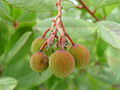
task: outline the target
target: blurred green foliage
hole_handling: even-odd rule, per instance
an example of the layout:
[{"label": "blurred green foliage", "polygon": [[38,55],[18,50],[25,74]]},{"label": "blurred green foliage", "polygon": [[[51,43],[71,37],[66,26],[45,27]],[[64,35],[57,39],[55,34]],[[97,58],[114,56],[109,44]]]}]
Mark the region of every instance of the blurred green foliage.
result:
[{"label": "blurred green foliage", "polygon": [[78,1],[76,0],[63,0],[63,7],[64,11],[63,16],[63,22],[64,22],[68,32],[73,39],[76,43],[84,45],[90,50],[91,58],[89,66],[84,70],[74,70],[73,74],[64,80],[65,79],[59,79],[55,77],[49,69],[44,72],[40,75],[37,73],[32,71],[29,65],[30,56],[32,55],[30,49],[32,41],[37,37],[41,36],[45,29],[51,26],[51,21],[56,14],[57,16],[57,8],[55,5],[56,0],[50,1],[52,0],[0,0],[0,90],[57,90],[120,90],[120,49],[120,0],[83,0],[90,8],[92,10],[96,9],[96,16],[101,19],[106,15],[106,20],[95,23],[93,18],[89,15],[87,11],[83,10],[76,9],[73,3]]}]

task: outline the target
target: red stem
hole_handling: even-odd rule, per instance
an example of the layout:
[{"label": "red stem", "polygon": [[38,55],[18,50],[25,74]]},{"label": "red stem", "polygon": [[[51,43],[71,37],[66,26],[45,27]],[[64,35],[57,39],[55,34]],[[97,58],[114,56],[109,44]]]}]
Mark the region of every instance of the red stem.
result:
[{"label": "red stem", "polygon": [[[48,39],[43,45],[40,49],[41,53],[42,52],[46,45],[49,44],[48,41],[49,40],[51,39],[49,38]],[[59,29],[55,29],[55,30],[51,35],[50,37],[51,37],[53,34],[55,39],[56,34],[58,30]]]},{"label": "red stem", "polygon": [[69,40],[71,43],[73,47],[75,44],[74,42],[68,34],[66,34],[66,36]]},{"label": "red stem", "polygon": [[[63,22],[62,21],[62,0],[58,0],[57,4],[56,4],[58,7],[58,13],[57,17],[53,20],[51,21],[53,22],[52,26],[45,31],[43,35],[44,38],[49,30],[50,31],[52,32],[52,33],[50,37],[48,39],[43,45],[40,49],[40,51],[44,51],[42,50],[46,47],[47,43],[48,45],[54,42],[51,41],[54,41],[55,38],[59,38],[57,37],[56,36],[58,30],[59,30],[62,36],[66,36],[70,41],[72,45],[76,45],[75,44],[68,34],[67,33],[66,29]],[[52,31],[55,26],[56,26],[56,28],[53,33]],[[61,38],[60,39],[61,41]]]},{"label": "red stem", "polygon": [[101,21],[98,19],[99,18],[95,16],[95,12],[92,12],[82,0],[78,0],[82,5],[84,9],[88,11],[91,15],[92,16],[94,17],[96,21]]},{"label": "red stem", "polygon": [[41,53],[47,44],[47,40],[40,49]]},{"label": "red stem", "polygon": [[42,37],[44,37],[45,38],[47,33],[51,30],[50,29],[49,27],[44,33]]}]

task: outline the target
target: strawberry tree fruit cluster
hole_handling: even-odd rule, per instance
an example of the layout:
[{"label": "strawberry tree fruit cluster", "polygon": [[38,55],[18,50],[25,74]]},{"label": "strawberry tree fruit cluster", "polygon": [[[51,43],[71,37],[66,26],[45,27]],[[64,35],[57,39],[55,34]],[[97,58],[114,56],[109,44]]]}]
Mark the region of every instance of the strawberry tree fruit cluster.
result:
[{"label": "strawberry tree fruit cluster", "polygon": [[48,40],[42,37],[40,38],[38,38],[34,40],[31,47],[31,51],[34,53],[31,58],[30,63],[30,65],[32,69],[33,70],[37,72],[44,72],[49,66],[50,70],[54,73],[53,74],[59,78],[63,78],[67,77],[73,72],[75,68],[82,68],[86,67],[89,62],[90,56],[88,49],[81,45],[75,44],[71,46],[67,47],[67,50],[63,49],[58,49],[60,50],[54,49],[57,51],[55,51],[49,56],[46,55],[48,54],[44,54],[48,52],[49,52],[47,48],[47,47],[42,51],[40,51],[41,46]]},{"label": "strawberry tree fruit cluster", "polygon": [[[73,72],[75,68],[82,68],[86,67],[89,62],[90,56],[88,49],[81,45],[75,44],[71,37],[69,36],[62,20],[62,0],[58,0],[58,3],[57,1],[56,6],[58,6],[58,14],[52,21],[52,25],[43,33],[42,37],[40,37],[34,40],[31,47],[31,50],[33,54],[30,61],[30,65],[33,70],[37,72],[43,72],[49,67],[53,74],[59,78],[63,78],[67,77]],[[50,33],[49,38],[46,38],[46,35],[49,31]],[[54,46],[54,50],[53,48],[51,53],[51,46]],[[68,45],[68,42],[70,42],[72,46]]]}]

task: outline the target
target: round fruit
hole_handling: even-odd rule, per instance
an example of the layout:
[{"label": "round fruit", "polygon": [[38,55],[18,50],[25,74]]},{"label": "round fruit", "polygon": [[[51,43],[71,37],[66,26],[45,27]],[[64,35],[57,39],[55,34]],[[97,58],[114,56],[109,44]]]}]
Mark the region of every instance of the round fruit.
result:
[{"label": "round fruit", "polygon": [[56,76],[60,78],[62,78],[66,77],[72,73],[74,69],[75,65],[74,59],[72,55],[68,52],[64,50],[59,50],[57,51],[50,56],[49,65],[51,70],[54,74]]},{"label": "round fruit", "polygon": [[47,56],[46,57],[45,53],[39,52],[37,52],[33,55],[32,56],[30,61],[30,65],[33,70],[37,72],[42,72],[48,68],[48,64],[49,60]]},{"label": "round fruit", "polygon": [[36,39],[32,42],[31,49],[32,53],[34,53],[40,51],[40,49],[44,43],[45,43],[47,39],[42,37],[40,37]]},{"label": "round fruit", "polygon": [[73,55],[73,56],[75,60],[75,65],[78,69],[79,68],[81,67],[81,68],[86,66],[89,62],[90,56],[88,49],[81,45],[75,45],[71,47],[67,50]]}]

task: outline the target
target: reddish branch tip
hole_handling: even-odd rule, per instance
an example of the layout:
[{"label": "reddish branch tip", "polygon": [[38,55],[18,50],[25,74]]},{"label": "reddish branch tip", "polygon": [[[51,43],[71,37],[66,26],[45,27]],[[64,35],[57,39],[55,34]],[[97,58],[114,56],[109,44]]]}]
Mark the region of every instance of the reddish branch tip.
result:
[{"label": "reddish branch tip", "polygon": [[90,10],[86,4],[81,0],[78,0],[81,4],[85,10],[86,10],[90,13],[92,17],[94,17],[96,21],[100,21],[98,17],[96,16],[95,15],[96,9],[94,12]]},{"label": "reddish branch tip", "polygon": [[76,6],[76,8],[83,9],[85,7],[81,6]]}]

